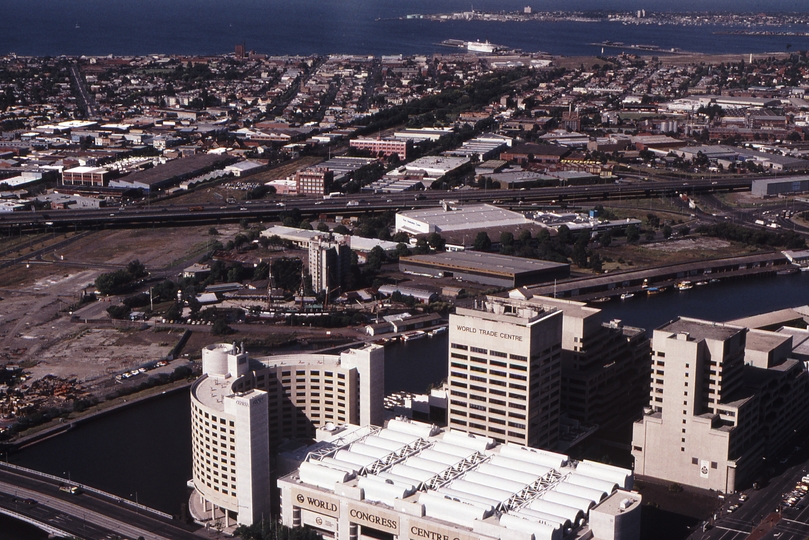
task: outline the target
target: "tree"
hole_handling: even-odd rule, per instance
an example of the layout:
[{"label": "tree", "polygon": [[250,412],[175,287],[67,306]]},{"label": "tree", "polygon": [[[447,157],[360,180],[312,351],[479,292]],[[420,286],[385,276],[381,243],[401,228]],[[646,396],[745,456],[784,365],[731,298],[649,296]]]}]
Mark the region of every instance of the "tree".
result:
[{"label": "tree", "polygon": [[226,320],[222,317],[218,317],[214,322],[211,329],[212,334],[219,336],[234,333],[234,330],[228,325]]},{"label": "tree", "polygon": [[514,237],[512,233],[507,231],[501,233],[500,238],[500,242],[501,246],[512,246],[514,241]]},{"label": "tree", "polygon": [[573,236],[568,226],[566,225],[561,225],[558,229],[557,233],[557,237],[558,241],[562,244],[570,244],[573,240]]},{"label": "tree", "polygon": [[628,243],[634,243],[638,241],[640,237],[640,233],[638,229],[634,224],[629,224],[626,229],[626,238]]},{"label": "tree", "polygon": [[329,227],[326,223],[321,221],[322,222],[319,222],[317,226],[317,230],[323,232],[329,232]]},{"label": "tree", "polygon": [[369,253],[366,260],[366,267],[369,271],[376,272],[380,269],[382,264],[386,261],[387,258],[383,249],[379,246],[375,246]]},{"label": "tree", "polygon": [[612,239],[613,234],[611,229],[609,229],[600,234],[599,241],[603,247],[608,247],[611,245]]},{"label": "tree", "polygon": [[671,235],[673,231],[671,226],[669,225],[664,225],[662,229],[662,233],[664,238],[668,239]]},{"label": "tree", "polygon": [[173,303],[168,309],[165,313],[165,319],[172,321],[180,320],[182,316],[182,313],[178,303]]},{"label": "tree", "polygon": [[443,251],[445,248],[446,241],[439,233],[433,232],[426,237],[427,242],[431,248],[437,251]]},{"label": "tree", "polygon": [[107,311],[111,318],[116,319],[126,319],[130,313],[130,309],[125,305],[115,305],[108,307],[106,311]]},{"label": "tree", "polygon": [[480,251],[488,251],[491,247],[492,242],[488,235],[485,231],[482,231],[477,234],[473,243],[473,249]]}]

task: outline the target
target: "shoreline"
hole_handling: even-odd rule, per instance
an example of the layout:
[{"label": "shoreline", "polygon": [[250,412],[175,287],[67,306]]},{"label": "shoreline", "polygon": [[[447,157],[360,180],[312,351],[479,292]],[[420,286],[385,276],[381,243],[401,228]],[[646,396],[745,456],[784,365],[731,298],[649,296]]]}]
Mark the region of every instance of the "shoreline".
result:
[{"label": "shoreline", "polygon": [[102,417],[119,411],[123,409],[163,395],[169,395],[190,388],[196,378],[192,381],[184,380],[157,387],[151,388],[141,394],[131,394],[125,397],[119,397],[114,400],[101,402],[75,418],[69,419],[59,418],[37,427],[43,428],[32,433],[0,443],[0,455],[4,454],[9,455],[46,440],[53,438],[94,419]]}]

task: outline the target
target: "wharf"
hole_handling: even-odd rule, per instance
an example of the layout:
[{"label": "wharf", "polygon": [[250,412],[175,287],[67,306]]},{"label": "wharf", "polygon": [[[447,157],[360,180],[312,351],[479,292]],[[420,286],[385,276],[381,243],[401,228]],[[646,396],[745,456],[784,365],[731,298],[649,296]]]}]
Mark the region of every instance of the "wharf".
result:
[{"label": "wharf", "polygon": [[794,268],[783,254],[779,253],[762,254],[677,264],[641,270],[611,273],[592,277],[578,278],[527,288],[534,296],[549,296],[587,302],[597,299],[617,297],[624,293],[637,293],[645,290],[644,286],[662,288],[671,287],[676,283],[683,280],[697,281],[715,279],[727,279],[774,274],[781,270]]}]

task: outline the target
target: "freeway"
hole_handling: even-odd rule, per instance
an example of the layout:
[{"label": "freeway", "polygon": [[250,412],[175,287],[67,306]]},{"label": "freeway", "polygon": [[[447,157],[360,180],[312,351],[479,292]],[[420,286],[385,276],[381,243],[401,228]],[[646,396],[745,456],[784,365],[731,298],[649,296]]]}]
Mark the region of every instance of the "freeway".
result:
[{"label": "freeway", "polygon": [[76,496],[59,491],[60,480],[31,471],[18,470],[2,465],[0,469],[0,512],[29,522],[45,529],[49,527],[77,537],[90,540],[119,538],[170,539],[200,539],[199,535],[194,533],[202,527],[187,525],[144,507],[89,488]]},{"label": "freeway", "polygon": [[330,216],[434,207],[444,199],[462,203],[491,203],[505,208],[525,210],[542,205],[566,206],[586,203],[590,201],[615,200],[670,196],[680,193],[707,193],[750,190],[751,180],[733,178],[719,180],[701,179],[684,182],[680,180],[539,188],[516,190],[490,190],[405,192],[396,194],[361,194],[331,199],[319,197],[301,197],[276,201],[247,201],[239,205],[162,205],[117,207],[80,210],[21,211],[0,216],[0,234],[19,234],[23,232],[104,228],[129,228],[212,224],[238,221],[244,218],[267,220],[276,220],[294,206],[304,215],[311,216],[325,215]]}]

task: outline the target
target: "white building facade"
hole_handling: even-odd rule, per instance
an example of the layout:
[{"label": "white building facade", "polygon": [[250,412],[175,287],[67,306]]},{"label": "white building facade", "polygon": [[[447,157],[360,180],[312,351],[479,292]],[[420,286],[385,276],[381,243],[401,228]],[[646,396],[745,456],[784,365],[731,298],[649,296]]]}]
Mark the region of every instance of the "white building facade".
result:
[{"label": "white building facade", "polygon": [[[511,444],[497,445],[492,439],[453,431],[442,431],[428,424],[391,419],[384,429],[357,430],[357,436],[309,453],[299,469],[279,480],[282,524],[289,526],[310,526],[325,538],[440,540],[561,540],[565,537],[619,540],[639,539],[641,496],[632,491],[633,476],[631,471],[591,461],[573,462],[564,455]],[[590,515],[596,519],[587,530]]]},{"label": "white building facade", "polygon": [[270,515],[270,451],[283,440],[290,438],[312,438],[318,426],[343,423],[378,425],[383,424],[384,378],[384,347],[372,344],[336,355],[302,354],[250,359],[245,351],[234,344],[215,344],[203,348],[203,374],[191,387],[193,481],[194,491],[190,507],[195,519],[204,523],[222,520],[227,528],[232,519],[239,524],[250,525]]}]

